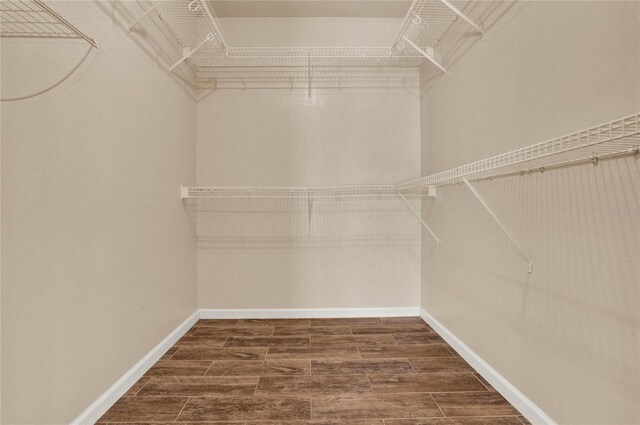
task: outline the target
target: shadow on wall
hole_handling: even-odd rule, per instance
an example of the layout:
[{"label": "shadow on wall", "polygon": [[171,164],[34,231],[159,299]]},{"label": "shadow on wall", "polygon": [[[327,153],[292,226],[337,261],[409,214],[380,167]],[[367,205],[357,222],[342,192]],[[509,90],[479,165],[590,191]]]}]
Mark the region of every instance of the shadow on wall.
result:
[{"label": "shadow on wall", "polygon": [[[477,317],[474,326],[492,329],[495,338],[460,327],[458,331],[479,354],[495,353],[495,343],[511,339],[510,350],[503,360],[508,379],[526,392],[529,388],[555,381],[571,398],[570,383],[577,380],[605,382],[602,392],[608,401],[623,410],[637,393],[637,363],[638,343],[634,336],[637,330],[640,287],[640,155],[602,161],[596,166],[590,164],[553,170],[522,176],[512,176],[479,182],[476,186],[516,238],[533,258],[533,274],[527,275],[525,264],[509,242],[465,187],[456,185],[441,189],[439,202],[429,207],[427,217],[444,241],[440,249],[429,252],[425,265],[431,271],[427,276],[427,308],[439,312],[447,308],[449,317]],[[545,371],[533,379],[522,369],[525,360],[549,365]],[[502,354],[491,354],[493,361]]]},{"label": "shadow on wall", "polygon": [[[434,47],[436,52],[446,52],[446,55],[440,58],[447,70],[447,76],[451,76],[449,71],[475,44],[483,41],[483,36],[462,19],[458,19],[445,33]],[[470,3],[462,12],[479,26],[486,34],[490,33],[494,26],[499,21],[504,24],[504,17],[516,3],[515,1],[477,1]],[[430,86],[443,76],[441,71],[436,67],[426,63],[422,68],[420,75],[421,90],[422,96]],[[513,19],[512,13],[509,18]]]},{"label": "shadow on wall", "polygon": [[189,199],[185,201],[185,208],[192,221],[198,237],[198,248],[322,248],[364,246],[387,246],[420,248],[420,225],[400,199],[374,197],[369,198],[221,198]]}]

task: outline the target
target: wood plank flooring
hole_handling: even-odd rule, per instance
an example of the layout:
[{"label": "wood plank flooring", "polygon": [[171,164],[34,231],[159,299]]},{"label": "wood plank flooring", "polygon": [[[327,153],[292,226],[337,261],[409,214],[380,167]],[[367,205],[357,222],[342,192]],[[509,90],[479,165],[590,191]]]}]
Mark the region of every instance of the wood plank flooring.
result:
[{"label": "wood plank flooring", "polygon": [[418,317],[395,318],[273,319],[200,320],[99,420],[100,424],[120,424],[299,425],[521,425],[529,423],[451,348],[437,333]]}]

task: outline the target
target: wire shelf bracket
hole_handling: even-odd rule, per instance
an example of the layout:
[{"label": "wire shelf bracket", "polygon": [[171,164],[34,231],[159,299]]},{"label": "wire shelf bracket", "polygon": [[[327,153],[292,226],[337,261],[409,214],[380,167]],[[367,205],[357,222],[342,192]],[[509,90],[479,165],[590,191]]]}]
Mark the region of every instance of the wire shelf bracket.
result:
[{"label": "wire shelf bracket", "polygon": [[162,5],[162,3],[166,0],[158,0],[158,2],[141,15],[141,16],[128,26],[127,31],[127,33],[130,33],[133,28],[143,20],[150,14],[160,6]]},{"label": "wire shelf bracket", "polygon": [[420,222],[426,229],[434,239],[436,242],[436,246],[440,246],[440,240],[433,231],[426,223],[422,218],[421,216],[414,208],[411,204],[401,192],[398,192],[399,197],[402,199],[410,211]]},{"label": "wire shelf bracket", "polygon": [[520,255],[524,258],[528,265],[527,271],[532,274],[532,261],[530,258],[523,250],[511,234],[506,227],[500,220],[495,213],[489,206],[486,202],[478,192],[465,177],[461,177],[463,181],[468,188],[489,214],[494,221],[495,221],[511,242],[518,251]]},{"label": "wire shelf bracket", "polygon": [[403,34],[402,39],[404,40],[408,43],[417,51],[433,64],[439,68],[443,73],[447,72],[445,68],[439,63],[435,60],[434,56],[433,49],[430,49],[429,52],[426,52],[404,35]]},{"label": "wire shelf bracket", "polygon": [[474,21],[469,18],[451,3],[447,0],[439,0],[443,3],[457,15],[474,28],[482,35],[482,39],[486,35],[479,25],[477,25]]},{"label": "wire shelf bracket", "polygon": [[207,43],[215,39],[213,33],[209,33],[205,39],[199,43],[196,47],[192,48],[188,47],[183,47],[183,55],[181,59],[180,59],[169,68],[170,73],[179,65],[189,58],[199,50]]}]

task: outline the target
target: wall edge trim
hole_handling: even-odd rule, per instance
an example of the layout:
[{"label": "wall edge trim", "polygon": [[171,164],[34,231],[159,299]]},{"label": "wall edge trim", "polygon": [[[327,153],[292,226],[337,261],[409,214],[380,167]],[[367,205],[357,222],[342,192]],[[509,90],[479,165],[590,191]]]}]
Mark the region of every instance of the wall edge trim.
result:
[{"label": "wall edge trim", "polygon": [[322,308],[300,309],[199,309],[200,318],[205,319],[265,319],[288,318],[338,318],[361,317],[389,317],[412,316],[419,316],[420,311],[420,307],[392,307],[388,308],[382,307],[380,308]]},{"label": "wall edge trim", "polygon": [[497,371],[447,328],[424,309],[420,308],[420,317],[428,324],[467,362],[485,379],[528,420],[533,424],[550,425],[558,425],[555,421]]},{"label": "wall edge trim", "polygon": [[123,395],[128,391],[130,387],[142,377],[164,354],[169,349],[196,323],[199,318],[199,311],[195,311],[166,337],[143,357],[130,369],[126,372],[79,415],[70,424],[75,425],[93,424]]}]

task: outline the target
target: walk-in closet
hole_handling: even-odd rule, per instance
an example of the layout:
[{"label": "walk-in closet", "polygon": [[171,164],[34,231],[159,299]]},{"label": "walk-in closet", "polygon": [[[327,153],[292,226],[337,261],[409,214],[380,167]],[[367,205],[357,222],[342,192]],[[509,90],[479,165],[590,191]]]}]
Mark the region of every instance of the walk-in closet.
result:
[{"label": "walk-in closet", "polygon": [[640,425],[640,1],[348,0],[0,0],[0,279],[0,422],[9,425],[107,424],[262,425]]}]

